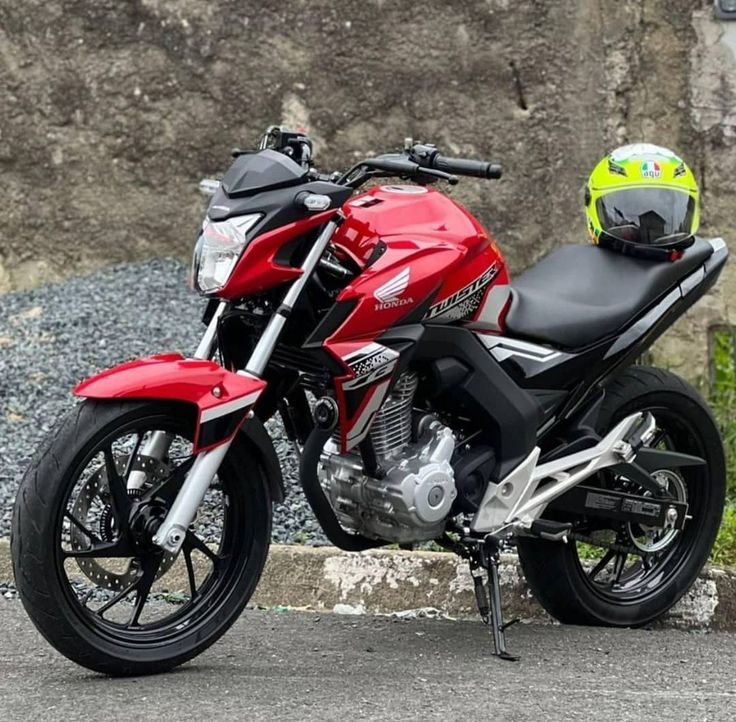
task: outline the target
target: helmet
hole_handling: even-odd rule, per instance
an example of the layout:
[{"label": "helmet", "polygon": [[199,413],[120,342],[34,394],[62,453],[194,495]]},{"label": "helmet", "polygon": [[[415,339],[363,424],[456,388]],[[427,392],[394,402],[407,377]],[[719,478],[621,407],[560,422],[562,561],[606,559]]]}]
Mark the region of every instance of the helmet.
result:
[{"label": "helmet", "polygon": [[680,257],[682,250],[692,245],[699,223],[699,192],[694,176],[682,159],[670,150],[654,145],[641,143],[619,147],[601,160],[590,175],[586,191],[586,207],[588,226],[593,242],[623,253],[654,259],[675,260]]}]

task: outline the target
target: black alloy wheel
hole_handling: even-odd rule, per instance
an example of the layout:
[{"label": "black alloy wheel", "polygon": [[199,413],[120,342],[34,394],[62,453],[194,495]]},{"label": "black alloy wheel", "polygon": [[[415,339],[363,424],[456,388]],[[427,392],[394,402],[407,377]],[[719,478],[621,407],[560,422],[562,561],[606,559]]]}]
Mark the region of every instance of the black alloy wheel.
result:
[{"label": "black alloy wheel", "polygon": [[[725,499],[725,457],[718,427],[707,405],[692,387],[669,371],[645,367],[632,367],[608,387],[601,411],[599,433],[603,434],[628,415],[638,412],[651,412],[658,428],[650,446],[698,456],[705,460],[705,465],[655,471],[652,475],[669,497],[688,504],[688,518],[682,530],[596,520],[574,515],[554,517],[559,521],[573,522],[574,541],[568,544],[520,538],[518,546],[522,568],[534,594],[547,611],[563,623],[611,626],[641,626],[649,623],[672,607],[692,585],[706,562],[718,532]],[[605,470],[584,483],[641,495],[648,493],[634,482]]]},{"label": "black alloy wheel", "polygon": [[[34,460],[21,485],[14,513],[12,551],[19,592],[27,611],[45,637],[66,656],[89,668],[113,674],[140,674],[162,671],[197,655],[218,638],[237,617],[256,586],[265,562],[270,535],[271,505],[263,473],[245,444],[237,441],[229,451],[186,535],[180,553],[170,554],[154,544],[152,538],[169,509],[193,461],[192,448],[193,417],[184,406],[151,402],[110,403],[85,401],[74,410]],[[166,435],[169,451],[161,461],[141,453],[152,434]]]}]

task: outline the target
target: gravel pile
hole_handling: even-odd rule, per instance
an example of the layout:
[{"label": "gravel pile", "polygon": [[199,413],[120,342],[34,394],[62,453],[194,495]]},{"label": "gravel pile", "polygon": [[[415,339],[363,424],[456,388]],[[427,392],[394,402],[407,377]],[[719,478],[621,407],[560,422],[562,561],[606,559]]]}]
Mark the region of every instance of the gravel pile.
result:
[{"label": "gravel pile", "polygon": [[[59,417],[67,412],[76,402],[70,391],[77,382],[101,370],[126,360],[159,352],[176,351],[189,355],[194,351],[204,329],[200,321],[204,302],[187,289],[185,281],[187,270],[182,263],[171,260],[155,260],[144,263],[123,265],[26,292],[0,295],[0,537],[9,536],[12,506],[19,481],[34,450]],[[269,422],[269,429],[283,468],[287,489],[287,501],[275,509],[273,539],[282,543],[324,544],[325,540],[300,489],[296,477],[296,459],[279,423]]]}]

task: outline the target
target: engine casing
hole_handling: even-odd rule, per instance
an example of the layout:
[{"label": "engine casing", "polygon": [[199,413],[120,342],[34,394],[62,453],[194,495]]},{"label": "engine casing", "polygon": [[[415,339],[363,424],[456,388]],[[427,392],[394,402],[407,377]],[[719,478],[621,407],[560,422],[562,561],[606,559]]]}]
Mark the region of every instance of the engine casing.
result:
[{"label": "engine casing", "polygon": [[410,543],[435,539],[443,533],[445,520],[457,494],[450,462],[455,446],[455,437],[452,431],[430,415],[420,420],[418,441],[404,445],[379,458],[386,473],[381,480],[364,475],[360,457],[353,454],[340,455],[338,446],[331,440],[325,447],[318,473],[323,487],[342,525],[353,532],[398,543]]}]

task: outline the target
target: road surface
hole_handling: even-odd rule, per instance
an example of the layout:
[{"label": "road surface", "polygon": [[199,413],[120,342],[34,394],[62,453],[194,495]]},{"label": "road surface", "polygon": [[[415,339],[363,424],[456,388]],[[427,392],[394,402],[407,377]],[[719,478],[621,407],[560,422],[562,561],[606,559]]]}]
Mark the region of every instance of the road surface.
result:
[{"label": "road surface", "polygon": [[510,722],[568,720],[713,720],[736,720],[736,634],[614,630],[546,626],[516,626],[508,632],[510,648],[523,656],[519,663],[500,662],[490,656],[490,640],[480,623],[427,620],[400,621],[379,617],[359,617],[309,613],[248,611],[222,640],[196,660],[165,676],[116,680],[93,674],[66,661],[47,645],[28,621],[19,602],[0,600],[0,720],[146,720],[341,720],[506,720]]}]

